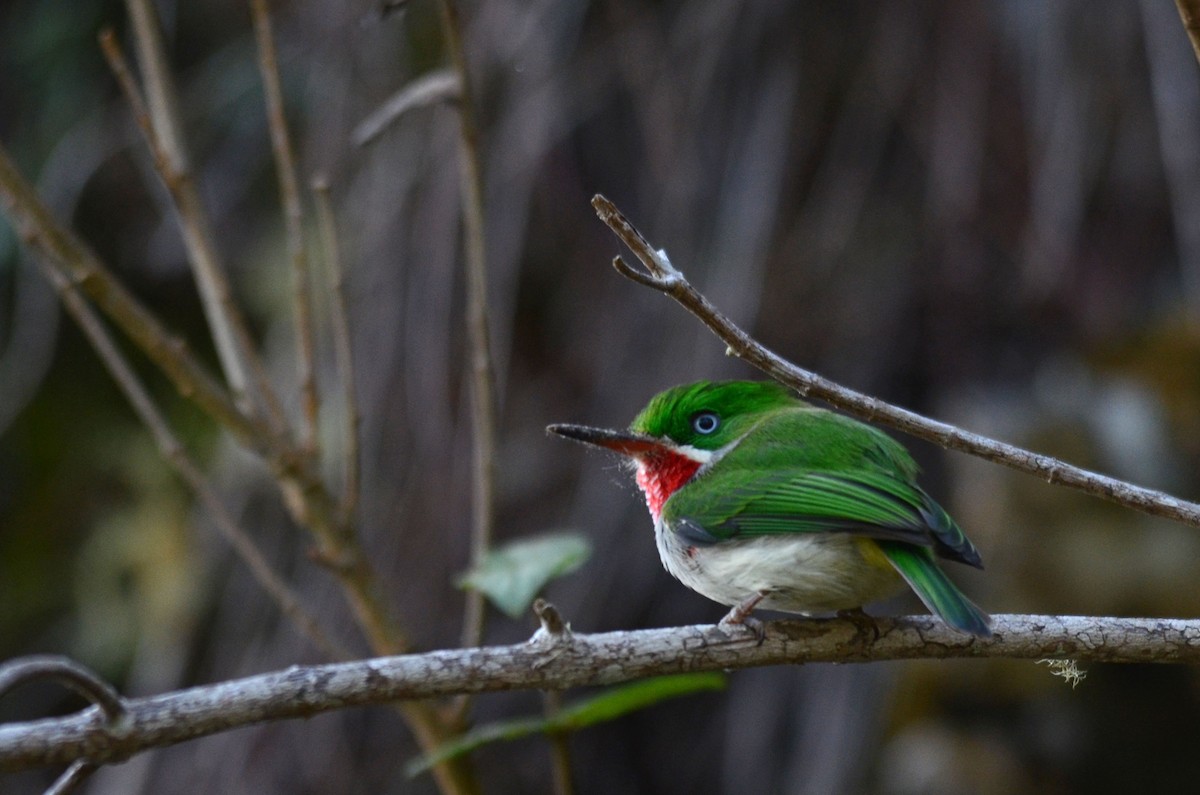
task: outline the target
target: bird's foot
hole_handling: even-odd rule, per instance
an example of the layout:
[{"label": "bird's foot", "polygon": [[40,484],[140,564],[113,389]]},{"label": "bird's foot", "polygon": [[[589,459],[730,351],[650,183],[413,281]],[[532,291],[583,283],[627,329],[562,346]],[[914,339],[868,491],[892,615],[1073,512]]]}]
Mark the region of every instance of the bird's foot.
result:
[{"label": "bird's foot", "polygon": [[733,607],[718,623],[718,627],[723,629],[735,627],[741,627],[753,632],[757,639],[757,644],[761,645],[765,639],[765,626],[762,621],[750,615],[756,606],[765,598],[766,594],[761,592],[757,592]]},{"label": "bird's foot", "polygon": [[856,644],[864,648],[878,640],[880,636],[878,625],[873,618],[860,607],[837,611],[837,616],[851,622],[856,627]]}]

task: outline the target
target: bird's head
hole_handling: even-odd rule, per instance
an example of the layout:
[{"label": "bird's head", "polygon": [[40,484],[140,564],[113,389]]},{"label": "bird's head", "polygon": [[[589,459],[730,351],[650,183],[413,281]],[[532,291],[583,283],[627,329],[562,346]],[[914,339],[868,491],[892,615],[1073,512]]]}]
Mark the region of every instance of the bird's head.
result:
[{"label": "bird's head", "polygon": [[654,396],[632,422],[627,432],[576,425],[558,424],[549,426],[547,431],[575,440],[623,454],[637,467],[637,478],[655,522],[660,518],[663,505],[672,494],[692,479],[703,467],[749,432],[765,414],[778,409],[799,405],[799,401],[785,388],[773,382],[730,381],[716,382],[702,381],[669,389]]}]

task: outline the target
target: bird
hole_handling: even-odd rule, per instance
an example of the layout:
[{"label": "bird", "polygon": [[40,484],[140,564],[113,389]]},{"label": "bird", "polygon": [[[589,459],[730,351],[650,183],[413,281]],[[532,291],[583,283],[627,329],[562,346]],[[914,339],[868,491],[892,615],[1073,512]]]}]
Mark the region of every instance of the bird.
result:
[{"label": "bird", "polygon": [[762,623],[750,615],[756,608],[806,615],[835,612],[858,621],[866,617],[863,606],[898,594],[906,583],[930,611],[955,630],[981,638],[991,637],[991,617],[969,600],[939,567],[939,558],[982,568],[980,552],[946,511],[916,483],[920,469],[906,449],[887,434],[858,420],[806,403],[781,384],[768,381],[701,381],[674,387],[655,395],[624,432],[574,424],[550,424],[549,433],[618,453],[631,464],[653,522],[657,549],[664,568],[687,587],[730,609],[720,625],[744,625],[762,634]]}]

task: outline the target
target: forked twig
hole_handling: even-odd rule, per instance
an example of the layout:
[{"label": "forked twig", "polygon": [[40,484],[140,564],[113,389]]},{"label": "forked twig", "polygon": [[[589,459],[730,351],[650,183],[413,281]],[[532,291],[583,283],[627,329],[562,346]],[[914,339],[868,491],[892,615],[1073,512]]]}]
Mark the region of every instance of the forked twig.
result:
[{"label": "forked twig", "polygon": [[156,167],[166,167],[158,172],[173,201],[186,250],[222,367],[240,405],[250,413],[261,404],[275,433],[283,434],[286,424],[279,400],[270,384],[234,297],[212,233],[210,221],[194,181],[179,119],[178,101],[167,61],[156,10],[150,0],[126,0],[146,91],[151,129],[163,158],[155,158]]},{"label": "forked twig", "polygon": [[761,345],[727,318],[685,279],[661,250],[655,250],[609,199],[597,194],[591,201],[598,215],[633,252],[647,269],[643,272],[630,267],[619,255],[612,264],[623,275],[643,285],[669,295],[700,320],[727,345],[730,352],[806,397],[816,398],[856,416],[882,424],[949,449],[958,450],[1118,504],[1151,515],[1165,517],[1200,528],[1200,505],[1068,464],[1056,458],[985,437],[915,413],[845,387],[795,365]]}]

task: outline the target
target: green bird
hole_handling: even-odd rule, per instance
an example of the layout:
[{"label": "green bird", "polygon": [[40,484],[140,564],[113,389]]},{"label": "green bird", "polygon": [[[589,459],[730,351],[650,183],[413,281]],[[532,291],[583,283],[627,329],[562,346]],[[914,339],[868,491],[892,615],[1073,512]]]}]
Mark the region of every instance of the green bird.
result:
[{"label": "green bird", "polygon": [[636,467],[636,478],[653,519],[658,550],[665,569],[692,590],[732,608],[721,623],[759,625],[749,615],[756,607],[793,613],[836,611],[858,615],[863,605],[895,595],[906,582],[930,610],[955,629],[981,637],[990,637],[990,617],[970,601],[938,567],[938,557],[982,568],[979,552],[955,522],[916,482],[918,467],[904,447],[882,432],[856,420],[806,404],[776,383],[739,381],[701,382],[671,388],[653,397],[626,432],[563,424],[550,425],[549,432],[625,455]]}]

